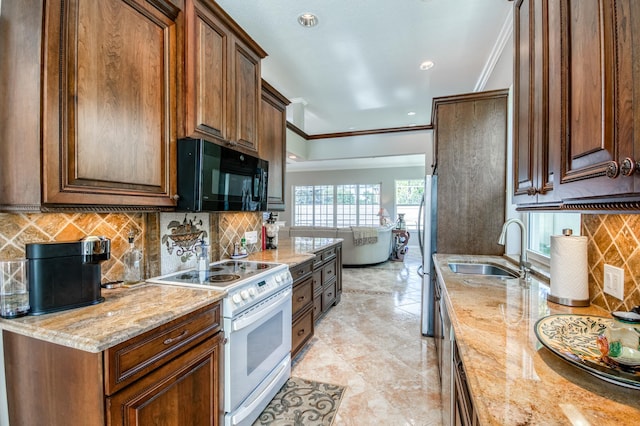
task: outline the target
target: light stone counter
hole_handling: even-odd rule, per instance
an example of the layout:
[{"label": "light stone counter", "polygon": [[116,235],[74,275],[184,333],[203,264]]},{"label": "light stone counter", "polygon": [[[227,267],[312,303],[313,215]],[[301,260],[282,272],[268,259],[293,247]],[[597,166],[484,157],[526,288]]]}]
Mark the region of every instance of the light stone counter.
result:
[{"label": "light stone counter", "polygon": [[133,288],[103,289],[102,294],[106,301],[95,305],[67,310],[38,316],[29,316],[13,319],[0,319],[0,328],[31,337],[89,352],[97,353],[193,311],[222,299],[225,292],[165,285],[143,284]]},{"label": "light stone counter", "polygon": [[315,257],[314,253],[342,242],[342,238],[324,238],[302,237],[293,237],[291,238],[279,238],[277,249],[269,250],[253,253],[248,256],[248,260],[283,263],[287,264],[291,267],[297,265]]},{"label": "light stone counter", "polygon": [[607,425],[640,424],[640,391],[611,384],[568,363],[541,345],[535,335],[534,326],[538,318],[557,313],[569,313],[608,316],[608,312],[596,307],[571,308],[546,301],[549,286],[533,278],[528,288],[521,286],[518,279],[501,280],[453,273],[447,263],[456,260],[494,263],[513,266],[503,258],[492,256],[471,256],[436,254],[434,258],[449,313],[475,407],[482,425],[511,425],[520,424],[543,425]]}]

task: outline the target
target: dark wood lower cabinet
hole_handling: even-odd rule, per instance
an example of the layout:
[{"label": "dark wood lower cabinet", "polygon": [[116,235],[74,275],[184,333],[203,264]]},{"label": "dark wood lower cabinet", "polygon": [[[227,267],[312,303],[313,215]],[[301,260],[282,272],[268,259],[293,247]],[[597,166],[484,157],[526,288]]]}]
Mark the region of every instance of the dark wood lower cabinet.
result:
[{"label": "dark wood lower cabinet", "polygon": [[457,345],[454,341],[453,348],[453,363],[452,365],[454,381],[453,388],[454,407],[453,414],[453,425],[474,426],[479,425],[479,421],[475,410],[466,378],[464,366],[460,358]]},{"label": "dark wood lower cabinet", "polygon": [[289,268],[293,278],[292,319],[292,358],[297,355],[314,334],[314,324],[334,306],[340,301],[342,289],[342,245],[340,243],[318,251],[314,259]]},{"label": "dark wood lower cabinet", "polygon": [[162,419],[162,424],[183,425],[211,425],[218,424],[216,420],[219,409],[218,402],[218,391],[213,386],[220,381],[220,371],[218,367],[221,349],[220,342],[222,335],[209,340],[127,387],[113,396],[106,399],[106,407],[108,414],[108,425],[147,425],[158,424],[158,419]]},{"label": "dark wood lower cabinet", "polygon": [[293,279],[292,312],[292,345],[291,354],[292,358],[296,356],[312,336],[314,332],[313,313],[313,260],[308,261],[290,268]]},{"label": "dark wood lower cabinet", "polygon": [[223,423],[223,346],[224,336],[221,330],[220,303],[215,303],[144,333],[97,354],[67,347],[3,330],[3,338],[9,412],[9,421],[12,426],[35,425],[65,426],[70,424],[95,425],[219,425]]}]

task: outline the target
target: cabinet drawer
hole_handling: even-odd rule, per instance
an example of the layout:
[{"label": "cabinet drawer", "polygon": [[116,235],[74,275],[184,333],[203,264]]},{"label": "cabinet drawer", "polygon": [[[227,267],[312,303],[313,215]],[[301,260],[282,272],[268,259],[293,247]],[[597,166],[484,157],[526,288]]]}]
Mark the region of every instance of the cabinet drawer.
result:
[{"label": "cabinet drawer", "polygon": [[194,346],[217,333],[221,328],[221,304],[219,303],[205,307],[140,335],[106,350],[104,355],[105,369],[105,394],[110,395]]},{"label": "cabinet drawer", "polygon": [[333,279],[336,275],[336,260],[333,260],[325,265],[322,269],[322,279],[323,285]]},{"label": "cabinet drawer", "polygon": [[322,292],[322,270],[318,270],[313,272],[312,278],[313,290],[314,295]]},{"label": "cabinet drawer", "polygon": [[290,268],[290,272],[294,281],[294,284],[300,280],[304,279],[307,275],[311,274],[313,270],[313,260],[300,264]]},{"label": "cabinet drawer", "polygon": [[303,346],[313,335],[314,330],[313,325],[313,309],[308,309],[305,314],[295,321],[292,326],[292,356],[295,356]]},{"label": "cabinet drawer", "polygon": [[336,247],[333,247],[323,251],[321,255],[322,257],[322,261],[325,262],[336,257]]},{"label": "cabinet drawer", "polygon": [[309,277],[301,283],[296,285],[293,290],[292,301],[292,315],[294,319],[298,313],[311,303],[312,303],[313,293],[312,288],[313,290],[313,278]]},{"label": "cabinet drawer", "polygon": [[325,313],[333,304],[336,298],[336,280],[327,285],[323,292],[322,297],[322,309]]}]

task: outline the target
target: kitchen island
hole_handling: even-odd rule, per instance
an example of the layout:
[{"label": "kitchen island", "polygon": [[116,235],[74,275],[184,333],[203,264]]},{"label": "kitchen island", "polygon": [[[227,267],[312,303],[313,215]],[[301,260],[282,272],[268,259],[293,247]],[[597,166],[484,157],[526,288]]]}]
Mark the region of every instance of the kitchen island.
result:
[{"label": "kitchen island", "polygon": [[595,306],[583,308],[571,308],[546,301],[549,288],[544,281],[533,278],[529,285],[522,285],[518,279],[500,280],[477,275],[455,274],[448,266],[448,262],[484,262],[513,267],[505,258],[493,256],[472,256],[436,254],[434,260],[440,286],[440,294],[446,305],[471,399],[473,415],[481,425],[533,424],[538,425],[615,425],[640,423],[640,390],[631,389],[607,382],[586,372],[558,357],[539,342],[533,328],[538,319],[551,314],[579,314],[609,317],[609,313]]},{"label": "kitchen island", "polygon": [[316,255],[324,250],[333,246],[341,245],[343,240],[340,238],[325,238],[303,237],[293,237],[289,238],[278,238],[277,249],[267,250],[249,254],[248,260],[268,262],[284,263],[292,267],[298,265],[307,261],[315,259]]}]

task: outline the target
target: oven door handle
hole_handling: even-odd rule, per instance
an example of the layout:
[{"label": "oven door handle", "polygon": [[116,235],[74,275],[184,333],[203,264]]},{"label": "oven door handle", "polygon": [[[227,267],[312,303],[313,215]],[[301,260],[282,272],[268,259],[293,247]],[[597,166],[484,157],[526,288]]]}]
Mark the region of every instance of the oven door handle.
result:
[{"label": "oven door handle", "polygon": [[237,319],[232,321],[232,331],[238,331],[263,319],[271,314],[275,311],[281,309],[280,307],[281,303],[280,302],[288,298],[291,298],[292,290],[288,289],[270,301],[268,308],[257,310],[257,312],[251,315]]}]

